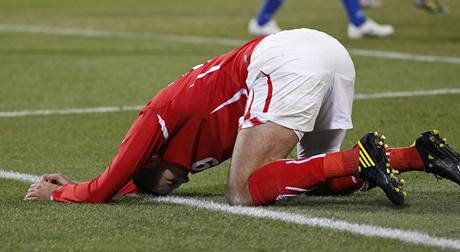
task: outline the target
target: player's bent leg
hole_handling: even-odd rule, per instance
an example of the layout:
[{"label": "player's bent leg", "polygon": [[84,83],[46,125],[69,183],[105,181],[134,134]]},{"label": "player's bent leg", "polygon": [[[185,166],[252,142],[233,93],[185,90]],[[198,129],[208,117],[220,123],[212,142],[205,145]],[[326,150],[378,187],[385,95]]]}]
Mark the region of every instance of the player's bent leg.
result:
[{"label": "player's bent leg", "polygon": [[357,171],[359,156],[358,149],[355,149],[327,154],[322,154],[305,159],[291,160],[279,160],[269,163],[253,172],[248,180],[249,188],[254,204],[259,205],[271,204],[280,199],[297,195],[306,192],[323,184],[330,178],[339,177],[355,174]]},{"label": "player's bent leg", "polygon": [[[293,160],[278,160],[268,163],[271,159],[266,159],[263,154],[277,154],[270,157],[281,158],[287,154],[294,144],[296,138],[291,138],[290,145],[285,145],[284,152],[270,150],[270,141],[259,143],[244,140],[252,134],[247,134],[242,134],[243,138],[236,141],[239,149],[235,157],[237,162],[231,166],[228,184],[227,196],[231,204],[246,205],[261,205],[274,203],[278,199],[297,195],[325,182],[329,179],[353,175],[357,175],[368,183],[381,187],[388,197],[394,204],[399,205],[403,203],[405,194],[402,190],[402,183],[390,172],[383,144],[374,133],[366,134],[353,149],[345,151],[319,155],[305,159]],[[254,153],[256,162],[250,159]],[[256,165],[266,163],[260,168]],[[254,150],[246,149],[253,146]],[[276,137],[277,142],[282,138]],[[267,133],[266,137],[271,136]]]},{"label": "player's bent leg", "polygon": [[253,127],[241,129],[238,134],[235,145],[228,177],[226,196],[230,204],[235,205],[252,205],[253,201],[250,195],[247,181],[249,177],[255,170],[263,165],[276,160],[286,158],[292,149],[298,141],[298,137],[293,130],[269,122]]},{"label": "player's bent leg", "polygon": [[[242,176],[237,176],[242,179],[248,179],[240,183],[246,182],[247,192],[246,196],[250,198],[250,203],[256,205],[270,204],[279,199],[300,194],[320,184],[325,183],[328,178],[339,177],[355,174],[357,172],[359,156],[358,149],[357,148],[346,151],[319,155],[305,159],[293,160],[282,159],[271,162],[272,160],[284,158],[290,151],[276,152],[283,154],[271,156],[275,158],[258,163],[266,165],[259,168],[254,165],[251,173],[247,172]],[[292,141],[287,151],[295,144],[296,138],[292,137]],[[237,144],[242,143],[237,140]],[[256,147],[260,147],[259,143]],[[270,145],[266,147],[272,148]],[[247,145],[242,146],[247,147]]]}]

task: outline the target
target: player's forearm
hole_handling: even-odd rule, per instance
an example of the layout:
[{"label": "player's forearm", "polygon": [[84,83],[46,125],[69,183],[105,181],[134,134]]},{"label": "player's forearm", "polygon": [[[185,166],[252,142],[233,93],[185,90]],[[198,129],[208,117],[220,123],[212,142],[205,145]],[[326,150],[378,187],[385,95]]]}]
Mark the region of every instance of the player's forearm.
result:
[{"label": "player's forearm", "polygon": [[113,190],[109,190],[97,187],[97,183],[93,180],[90,181],[77,184],[68,184],[63,186],[52,194],[51,199],[57,202],[66,202],[89,203],[104,203],[110,201],[115,194]]},{"label": "player's forearm", "polygon": [[[135,185],[131,181],[131,175],[119,173],[114,174],[114,171],[119,171],[122,167],[113,167],[113,162],[103,174],[93,179],[88,181],[75,184],[66,184],[54,192],[51,197],[53,201],[62,202],[97,203],[102,203],[109,202],[115,195],[120,194],[124,195],[130,193],[138,192],[139,191]],[[135,167],[125,167],[126,170],[135,170]]]},{"label": "player's forearm", "polygon": [[165,138],[162,130],[160,129],[161,125],[158,121],[160,116],[148,108],[144,108],[132,126],[124,140],[120,145],[118,153],[110,163],[104,172],[99,176],[89,181],[72,185],[65,185],[61,188],[52,194],[52,200],[60,202],[73,202],[102,203],[110,201],[135,175],[142,167],[151,156],[151,153],[155,153],[164,142]]}]

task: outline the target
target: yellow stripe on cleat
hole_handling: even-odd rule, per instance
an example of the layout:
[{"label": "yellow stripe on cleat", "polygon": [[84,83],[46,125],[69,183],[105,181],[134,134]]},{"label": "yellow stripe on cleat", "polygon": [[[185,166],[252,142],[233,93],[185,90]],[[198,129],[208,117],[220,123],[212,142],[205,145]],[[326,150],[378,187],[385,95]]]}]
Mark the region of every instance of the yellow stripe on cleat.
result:
[{"label": "yellow stripe on cleat", "polygon": [[399,193],[400,192],[400,188],[396,187],[395,189],[394,187],[395,192]]},{"label": "yellow stripe on cleat", "polygon": [[434,135],[438,135],[439,133],[439,131],[435,129],[432,131]]},{"label": "yellow stripe on cleat", "polygon": [[366,168],[371,166],[370,162],[369,162],[361,151],[359,152],[360,156],[360,161],[364,162],[365,164],[365,166]]},{"label": "yellow stripe on cleat", "polygon": [[364,168],[367,168],[368,167],[361,158],[360,160],[359,158],[359,161]]},{"label": "yellow stripe on cleat", "polygon": [[358,142],[358,144],[360,147],[360,151],[362,151],[372,166],[375,166],[375,164],[373,160],[372,160],[367,152],[361,143],[362,142]]}]

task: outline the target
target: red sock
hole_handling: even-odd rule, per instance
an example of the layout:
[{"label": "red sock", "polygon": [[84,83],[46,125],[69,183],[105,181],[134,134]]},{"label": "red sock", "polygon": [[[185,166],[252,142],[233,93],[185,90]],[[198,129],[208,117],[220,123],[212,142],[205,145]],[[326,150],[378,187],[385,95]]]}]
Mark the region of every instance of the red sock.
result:
[{"label": "red sock", "polygon": [[423,161],[417,151],[415,147],[403,147],[399,148],[390,148],[386,149],[386,152],[392,167],[400,172],[413,171],[424,171],[424,166]]},{"label": "red sock", "polygon": [[248,180],[248,186],[254,204],[257,205],[269,204],[281,198],[297,195],[322,183],[324,183],[330,178],[348,176],[353,175],[357,170],[359,159],[359,153],[357,148],[350,150],[314,156],[306,159],[290,160],[278,160],[265,165],[253,172]]},{"label": "red sock", "polygon": [[[390,162],[393,168],[401,172],[421,170],[424,170],[424,166],[423,162],[418,153],[415,147],[404,147],[400,148],[390,148],[386,149],[387,155],[389,156]],[[334,178],[327,181],[328,185],[333,192],[338,194],[345,193],[349,193],[360,189],[363,183],[362,179],[349,176],[348,177]]]},{"label": "red sock", "polygon": [[364,182],[362,179],[354,176],[345,176],[347,177],[333,178],[328,180],[327,183],[330,188],[334,193],[341,194],[351,193],[356,191],[360,189],[362,186]]}]

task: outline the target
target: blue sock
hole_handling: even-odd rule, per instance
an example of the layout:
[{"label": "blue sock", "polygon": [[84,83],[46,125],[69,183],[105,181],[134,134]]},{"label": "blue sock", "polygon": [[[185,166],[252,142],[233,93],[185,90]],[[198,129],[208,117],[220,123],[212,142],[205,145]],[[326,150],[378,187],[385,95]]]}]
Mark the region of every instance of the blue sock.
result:
[{"label": "blue sock", "polygon": [[264,0],[263,6],[261,8],[256,18],[258,25],[263,25],[270,21],[270,20],[272,16],[279,8],[283,2],[283,0]]},{"label": "blue sock", "polygon": [[342,2],[346,11],[347,15],[349,19],[349,22],[358,27],[359,26],[363,24],[366,20],[366,18],[362,12],[359,0],[342,0]]}]

